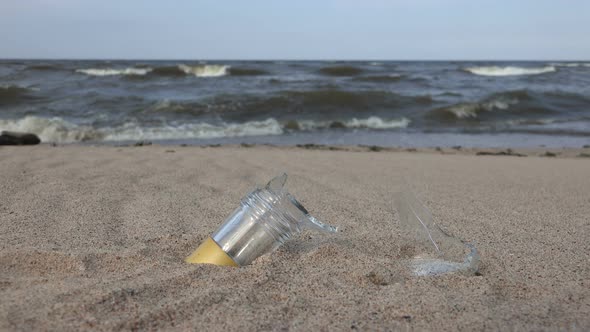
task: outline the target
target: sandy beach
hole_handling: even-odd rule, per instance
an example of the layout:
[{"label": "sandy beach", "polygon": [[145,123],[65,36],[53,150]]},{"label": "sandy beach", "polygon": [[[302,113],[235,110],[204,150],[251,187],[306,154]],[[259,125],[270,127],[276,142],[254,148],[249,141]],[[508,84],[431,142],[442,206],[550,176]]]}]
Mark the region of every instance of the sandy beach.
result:
[{"label": "sandy beach", "polygon": [[[548,330],[582,331],[590,329],[590,155],[590,149],[559,151],[556,157],[543,156],[545,151],[511,151],[505,155],[484,155],[457,149],[405,151],[358,148],[243,146],[200,147],[196,146],[53,146],[45,144],[33,147],[0,147],[0,331],[138,330],[298,330],[303,331],[356,330]],[[338,234],[326,235],[307,231],[272,253],[243,268],[185,264],[182,260],[222,223],[248,191],[283,172],[289,173],[288,188],[316,218],[340,227]],[[448,233],[478,246],[481,257],[480,273],[473,276],[454,274],[435,277],[409,277],[398,263],[403,243],[392,198],[404,180],[432,212],[436,220]]]}]

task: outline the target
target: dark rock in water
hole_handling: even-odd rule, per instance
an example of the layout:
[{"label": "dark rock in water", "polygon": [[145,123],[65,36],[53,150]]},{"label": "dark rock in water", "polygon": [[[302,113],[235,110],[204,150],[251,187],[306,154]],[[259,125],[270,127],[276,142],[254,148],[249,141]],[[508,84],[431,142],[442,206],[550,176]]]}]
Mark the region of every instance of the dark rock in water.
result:
[{"label": "dark rock in water", "polygon": [[41,141],[37,135],[29,133],[22,133],[16,132],[2,131],[0,134],[0,145],[35,145],[40,143]]}]

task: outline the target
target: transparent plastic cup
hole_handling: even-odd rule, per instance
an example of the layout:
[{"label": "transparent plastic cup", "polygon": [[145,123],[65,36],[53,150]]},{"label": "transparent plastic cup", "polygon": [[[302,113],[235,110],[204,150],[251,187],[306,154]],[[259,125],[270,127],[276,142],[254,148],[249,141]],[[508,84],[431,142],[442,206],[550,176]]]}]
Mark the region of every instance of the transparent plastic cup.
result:
[{"label": "transparent plastic cup", "polygon": [[[225,221],[186,261],[190,263],[208,263],[222,265],[244,266],[249,264],[259,257],[275,250],[286,241],[306,228],[332,233],[337,231],[336,227],[324,224],[312,216],[284,187],[288,175],[284,174],[273,179],[263,188],[256,189],[245,196],[241,201],[240,205]],[[217,252],[219,248],[223,253]]]},{"label": "transparent plastic cup", "polygon": [[433,276],[456,272],[467,274],[476,274],[479,268],[480,257],[476,247],[446,233],[436,224],[430,212],[406,186],[405,191],[395,194],[395,203],[398,213],[403,244],[412,247],[413,256],[408,258],[406,262],[412,274],[416,276]]}]

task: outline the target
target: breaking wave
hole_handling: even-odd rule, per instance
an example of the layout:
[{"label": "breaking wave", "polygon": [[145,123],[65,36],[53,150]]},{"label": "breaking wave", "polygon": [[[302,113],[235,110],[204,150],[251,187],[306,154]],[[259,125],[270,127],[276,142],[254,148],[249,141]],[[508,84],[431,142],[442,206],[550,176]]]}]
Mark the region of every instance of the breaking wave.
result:
[{"label": "breaking wave", "polygon": [[81,125],[70,122],[58,117],[48,118],[33,116],[27,116],[21,119],[9,120],[0,120],[0,126],[2,130],[33,133],[39,136],[43,142],[73,143],[79,142],[155,140],[188,139],[201,139],[254,136],[281,135],[285,131],[302,130],[306,131],[339,128],[356,129],[360,128],[373,129],[387,129],[406,128],[410,123],[410,119],[404,118],[386,120],[376,116],[371,116],[367,118],[353,118],[346,120],[334,121],[305,120],[280,122],[274,118],[258,121],[249,121],[241,123],[221,123],[215,124],[203,122],[197,123],[165,123],[154,126],[143,126],[134,121],[131,121],[119,126],[103,128],[97,128],[87,125]]},{"label": "breaking wave", "polygon": [[386,120],[376,116],[371,116],[367,118],[353,118],[348,120],[336,121],[301,120],[297,121],[292,120],[286,123],[284,127],[291,130],[305,130],[336,129],[342,128],[353,129],[358,129],[362,128],[367,129],[388,129],[407,128],[411,121],[409,119],[405,118]]},{"label": "breaking wave", "polygon": [[116,128],[105,130],[104,141],[156,140],[185,139],[201,139],[231,137],[257,136],[274,135],[281,135],[283,131],[279,123],[273,117],[263,121],[250,121],[243,123],[225,123],[219,124],[199,123],[195,123],[176,125],[166,125],[150,127],[145,127],[132,123],[128,123],[122,126]]},{"label": "breaking wave", "polygon": [[552,66],[561,67],[590,67],[590,63],[579,63],[568,62],[564,63],[553,63],[549,64]]},{"label": "breaking wave", "polygon": [[533,122],[549,118],[562,119],[577,119],[586,118],[587,106],[590,102],[590,98],[585,95],[557,90],[540,92],[528,90],[514,90],[494,93],[478,101],[462,102],[431,110],[426,113],[426,118],[439,120],[437,123],[455,123],[459,120],[468,120],[473,124],[478,123],[498,124],[516,120]]},{"label": "breaking wave", "polygon": [[509,76],[532,75],[537,75],[547,73],[555,72],[557,69],[553,66],[549,66],[534,68],[530,68],[510,66],[503,67],[495,66],[482,66],[480,67],[470,67],[463,69],[466,71],[476,75],[485,76]]},{"label": "breaking wave", "polygon": [[122,141],[145,140],[192,139],[273,135],[279,135],[284,132],[281,126],[273,117],[263,121],[251,121],[243,123],[224,123],[220,124],[198,123],[182,124],[178,125],[170,124],[146,127],[133,122],[128,122],[123,125],[111,128],[94,128],[90,126],[74,124],[58,117],[46,118],[30,116],[21,119],[13,120],[0,120],[0,127],[4,130],[34,133],[38,135],[43,142],[55,142],[68,143],[90,141]]},{"label": "breaking wave", "polygon": [[91,76],[99,76],[101,77],[106,76],[129,75],[138,75],[142,76],[147,74],[153,70],[150,68],[126,68],[122,69],[104,68],[105,69],[97,68],[90,68],[88,69],[77,69],[75,72],[85,74]]},{"label": "breaking wave", "polygon": [[34,116],[27,116],[23,118],[15,120],[0,120],[0,128],[4,130],[22,132],[33,133],[39,136],[42,142],[74,142],[99,140],[103,137],[101,133],[88,126],[79,126],[64,120],[58,117],[49,118],[45,118]]},{"label": "breaking wave", "polygon": [[447,108],[441,109],[450,113],[455,117],[460,119],[469,118],[477,118],[478,114],[483,111],[492,111],[496,109],[499,110],[504,110],[508,109],[512,105],[519,103],[517,100],[492,100],[487,102],[475,103],[463,103],[454,105]]},{"label": "breaking wave", "polygon": [[[162,76],[182,76],[189,75],[199,77],[218,77],[227,75],[228,71],[230,67],[225,65],[197,65],[191,66],[183,64],[180,64],[176,66],[165,66],[152,68],[148,67],[141,68],[133,67],[121,69],[109,68],[99,68],[77,69],[76,72],[92,76],[116,76],[120,75],[133,76],[144,76],[151,73]],[[237,69],[237,75],[252,75],[261,74],[251,70],[241,70]]]},{"label": "breaking wave", "polygon": [[219,77],[227,75],[230,68],[230,66],[224,65],[205,65],[207,64],[191,65],[180,64],[175,66],[167,66],[157,67],[153,69],[153,74],[164,76],[185,76],[187,75],[199,77]]},{"label": "breaking wave", "polygon": [[223,65],[202,65],[192,66],[182,64],[177,67],[186,74],[189,75],[193,75],[199,77],[214,77],[225,76],[230,66]]},{"label": "breaking wave", "polygon": [[517,91],[513,91],[496,94],[493,95],[480,102],[471,102],[461,103],[437,109],[430,111],[430,115],[446,118],[457,119],[462,119],[477,118],[481,112],[491,112],[497,110],[507,110],[511,107],[517,105],[523,101],[532,99],[526,91],[518,90]]}]

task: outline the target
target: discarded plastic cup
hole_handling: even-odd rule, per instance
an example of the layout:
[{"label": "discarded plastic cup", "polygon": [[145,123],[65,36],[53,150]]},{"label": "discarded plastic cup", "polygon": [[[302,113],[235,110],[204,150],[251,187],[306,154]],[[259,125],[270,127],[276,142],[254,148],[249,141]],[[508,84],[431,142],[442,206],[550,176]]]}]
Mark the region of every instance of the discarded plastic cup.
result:
[{"label": "discarded plastic cup", "polygon": [[407,262],[412,274],[416,276],[431,276],[454,272],[460,272],[468,274],[474,274],[478,271],[480,258],[476,247],[444,232],[434,221],[429,211],[415,196],[410,190],[406,190],[396,195],[396,204],[399,215],[402,237],[411,248],[412,256]]},{"label": "discarded plastic cup", "polygon": [[274,178],[262,189],[258,188],[242,198],[240,205],[211,236],[206,239],[185,261],[189,263],[197,264],[201,263],[230,266],[244,266],[249,264],[257,258],[273,251],[294,235],[298,234],[305,228],[315,229],[323,232],[334,233],[338,231],[336,227],[324,224],[312,216],[308,212],[284,187],[288,174],[283,174]]}]

